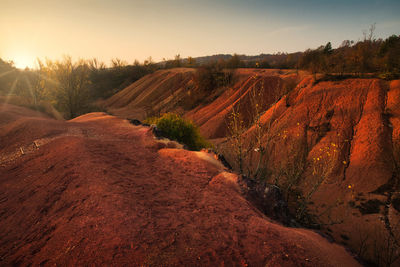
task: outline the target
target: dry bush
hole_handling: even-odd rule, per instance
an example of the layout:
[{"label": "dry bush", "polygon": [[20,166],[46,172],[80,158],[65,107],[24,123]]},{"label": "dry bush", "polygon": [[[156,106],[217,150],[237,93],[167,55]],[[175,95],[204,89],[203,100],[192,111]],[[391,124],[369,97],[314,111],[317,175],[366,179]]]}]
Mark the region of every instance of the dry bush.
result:
[{"label": "dry bush", "polygon": [[195,81],[198,86],[199,90],[206,92],[212,92],[216,89],[220,87],[226,87],[232,85],[233,79],[234,71],[230,70],[224,70],[220,68],[215,64],[211,64],[209,65],[200,67],[196,69],[195,77]]},{"label": "dry bush", "polygon": [[247,129],[244,124],[242,114],[233,107],[231,112],[229,116],[228,127],[229,134],[228,139],[231,146],[231,151],[238,167],[239,167],[239,173],[243,175],[243,163],[245,155],[244,150],[244,134]]},{"label": "dry bush", "polygon": [[[232,108],[227,124],[229,132],[228,140],[234,155],[235,160],[239,167],[239,172],[253,179],[266,179],[269,172],[267,168],[269,160],[270,150],[278,133],[283,128],[283,124],[279,124],[276,112],[276,105],[282,97],[295,88],[296,84],[296,80],[278,80],[277,87],[266,95],[266,91],[264,87],[264,79],[253,84],[248,93],[249,106],[252,107],[245,113],[251,118],[244,118],[244,111],[240,109],[245,107],[240,102]],[[261,121],[261,117],[268,109],[272,111],[270,119],[265,123]],[[252,132],[248,135],[244,136],[248,128],[252,128]],[[267,106],[265,100],[268,96],[271,101]],[[250,162],[257,162],[253,167]],[[253,80],[259,78],[254,75]],[[245,161],[249,166],[244,166]]]},{"label": "dry bush", "polygon": [[[359,248],[355,252],[359,257],[368,263],[372,264],[375,266],[386,267],[390,267],[397,266],[400,262],[400,247],[396,238],[392,235],[386,231],[385,227],[382,225],[380,226],[375,226],[374,228],[370,229],[359,227],[357,228],[357,232],[356,247]],[[400,225],[398,224],[393,227],[395,231],[400,231]]]},{"label": "dry bush", "polygon": [[[319,188],[323,183],[329,183],[328,179],[334,171],[336,167],[341,150],[343,146],[339,146],[337,142],[331,142],[331,143],[319,149],[319,154],[313,157],[312,166],[312,174],[315,179],[313,184],[305,186],[310,188],[308,192],[299,197],[298,205],[299,205],[297,210],[296,215],[297,220],[301,222],[305,220],[309,216],[307,210],[309,204],[311,199],[314,194]],[[311,221],[306,224],[312,224],[316,223]],[[347,164],[347,162],[343,161],[343,164]]]}]

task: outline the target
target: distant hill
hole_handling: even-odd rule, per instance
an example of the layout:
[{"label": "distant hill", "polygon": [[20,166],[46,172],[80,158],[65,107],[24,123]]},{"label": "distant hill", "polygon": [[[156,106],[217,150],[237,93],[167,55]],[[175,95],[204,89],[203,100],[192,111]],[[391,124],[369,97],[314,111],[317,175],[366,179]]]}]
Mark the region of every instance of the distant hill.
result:
[{"label": "distant hill", "polygon": [[[250,56],[248,55],[238,55],[242,63],[242,67],[256,67],[257,62],[259,67],[284,68],[292,68],[302,55],[302,52],[297,52],[295,53],[289,53],[263,54]],[[197,57],[193,57],[193,59],[197,65],[205,65],[223,60],[226,61],[230,60],[234,56],[231,54],[219,54],[215,55]],[[166,64],[166,60],[161,62],[156,63],[157,66],[162,67]],[[182,65],[186,65],[188,62],[188,58],[182,58]]]}]

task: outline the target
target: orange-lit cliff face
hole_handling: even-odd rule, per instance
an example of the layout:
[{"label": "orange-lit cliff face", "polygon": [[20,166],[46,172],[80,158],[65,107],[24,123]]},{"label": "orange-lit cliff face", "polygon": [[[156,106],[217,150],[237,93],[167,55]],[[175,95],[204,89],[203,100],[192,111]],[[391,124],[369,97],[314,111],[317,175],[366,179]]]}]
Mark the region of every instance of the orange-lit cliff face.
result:
[{"label": "orange-lit cliff face", "polygon": [[187,68],[180,68],[166,71],[158,71],[143,78],[137,81],[123,90],[106,100],[104,104],[107,108],[108,111],[119,116],[124,117],[136,118],[141,120],[146,118],[147,115],[157,112],[165,112],[173,110],[179,107],[178,103],[183,99],[193,84],[193,80],[194,70]]},{"label": "orange-lit cliff face", "polygon": [[[397,162],[400,160],[395,152],[398,148],[397,109],[399,103],[396,97],[398,87],[396,82],[389,83],[384,81],[357,79],[338,82],[323,82],[313,85],[311,80],[306,79],[294,90],[282,99],[276,106],[265,113],[261,119],[265,127],[270,127],[269,132],[262,137],[268,154],[262,159],[269,172],[269,179],[276,180],[284,187],[295,182],[292,189],[301,192],[301,197],[307,205],[308,214],[314,217],[315,223],[338,241],[348,245],[356,251],[363,246],[371,248],[376,245],[390,247],[382,249],[388,251],[394,240],[398,240],[400,232],[398,227],[399,207],[392,204],[398,201],[399,195]],[[245,161],[253,171],[260,154],[252,149]],[[254,126],[246,133],[247,139],[252,140],[257,133]],[[366,249],[361,253],[364,258],[376,258],[372,251]],[[229,143],[220,143],[220,149],[229,155]],[[296,203],[295,195],[288,200]]]},{"label": "orange-lit cliff face", "polygon": [[[103,103],[107,110],[113,114],[124,117],[143,119],[148,115],[155,115],[166,112],[176,112],[183,115],[192,120],[199,126],[203,135],[208,138],[214,138],[225,137],[228,131],[226,122],[233,107],[234,108],[243,110],[245,121],[252,112],[250,107],[252,103],[251,94],[254,89],[261,90],[263,94],[260,104],[264,110],[282,96],[290,87],[294,88],[299,79],[307,75],[302,71],[298,72],[291,70],[271,70],[241,69],[234,71],[233,84],[219,90],[199,94],[194,69],[186,68],[178,68],[158,71],[143,78],[114,95]],[[187,102],[196,97],[200,97],[191,107],[187,107]]]},{"label": "orange-lit cliff face", "polygon": [[[399,213],[399,183],[398,170],[399,154],[399,103],[400,81],[389,82],[376,79],[350,79],[339,81],[326,81],[315,83],[313,77],[303,73],[298,74],[294,71],[254,70],[238,70],[235,74],[235,83],[210,102],[205,101],[190,110],[184,110],[177,100],[185,95],[184,84],[194,74],[189,71],[183,73],[180,69],[178,78],[177,70],[165,70],[152,75],[173,76],[177,81],[168,83],[169,79],[154,80],[145,87],[141,87],[141,96],[147,96],[147,102],[163,105],[163,111],[174,111],[183,114],[198,124],[202,133],[213,141],[219,152],[223,153],[230,163],[237,168],[237,162],[232,153],[232,144],[225,138],[229,132],[228,125],[229,117],[233,110],[241,112],[245,125],[254,117],[254,102],[251,95],[254,88],[264,96],[257,103],[263,107],[258,123],[259,127],[253,126],[245,132],[243,142],[247,152],[243,157],[245,174],[252,174],[261,167],[267,171],[269,182],[276,182],[283,188],[290,188],[292,194],[288,194],[289,203],[294,207],[301,207],[303,219],[307,218],[336,240],[347,245],[367,259],[377,258],[376,253],[385,254],[390,250],[390,246],[396,247],[394,240],[400,240]],[[163,92],[171,92],[161,100],[150,96],[147,92],[163,87]],[[126,111],[125,116],[135,117],[133,110],[142,106],[128,103],[120,109]],[[264,149],[263,155],[257,147],[257,135],[261,135],[260,142]],[[115,96],[121,96],[136,87],[134,84]],[[142,79],[138,84],[146,83],[150,76]],[[377,246],[382,248],[379,253],[371,249]],[[298,82],[295,88],[288,86],[294,81]],[[116,110],[111,103],[109,111]],[[180,85],[174,90],[175,83]],[[286,94],[288,88],[293,90]]]},{"label": "orange-lit cliff face", "polygon": [[329,242],[318,234],[309,230],[288,228],[272,222],[260,213],[242,196],[237,182],[238,176],[228,171],[208,153],[175,149],[176,142],[156,140],[147,127],[130,125],[127,121],[101,113],[91,113],[66,122],[53,120],[37,112],[20,107],[1,103],[3,108],[0,114],[0,261],[1,265],[107,265],[120,266],[131,265],[206,266],[210,265],[269,266],[358,266],[357,262],[340,246]]}]

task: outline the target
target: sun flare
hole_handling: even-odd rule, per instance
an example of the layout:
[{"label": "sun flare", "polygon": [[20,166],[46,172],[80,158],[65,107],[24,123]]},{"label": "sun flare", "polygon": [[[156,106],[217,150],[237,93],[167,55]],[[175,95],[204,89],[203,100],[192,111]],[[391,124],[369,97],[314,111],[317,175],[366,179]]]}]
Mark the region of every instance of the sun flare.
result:
[{"label": "sun flare", "polygon": [[35,67],[34,66],[34,61],[30,56],[23,54],[17,54],[11,59],[14,63],[15,67],[16,67],[20,69],[25,69],[26,67],[31,68]]}]

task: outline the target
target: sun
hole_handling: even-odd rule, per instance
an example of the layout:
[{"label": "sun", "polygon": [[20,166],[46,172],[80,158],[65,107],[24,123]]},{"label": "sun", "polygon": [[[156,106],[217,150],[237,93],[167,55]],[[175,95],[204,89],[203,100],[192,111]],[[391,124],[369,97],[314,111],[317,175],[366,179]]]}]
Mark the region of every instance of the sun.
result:
[{"label": "sun", "polygon": [[23,54],[17,54],[11,59],[14,63],[15,67],[20,68],[18,69],[32,68],[34,67],[34,58],[31,57],[27,55]]}]

